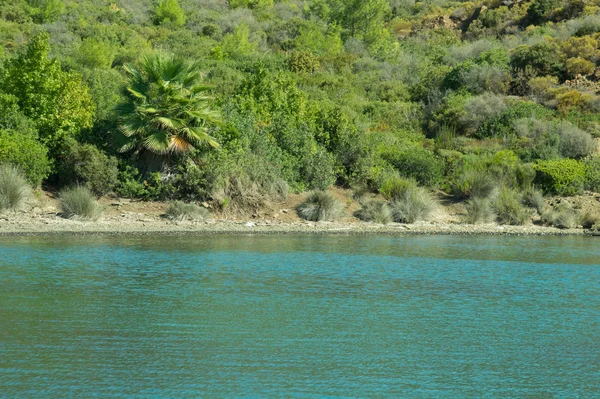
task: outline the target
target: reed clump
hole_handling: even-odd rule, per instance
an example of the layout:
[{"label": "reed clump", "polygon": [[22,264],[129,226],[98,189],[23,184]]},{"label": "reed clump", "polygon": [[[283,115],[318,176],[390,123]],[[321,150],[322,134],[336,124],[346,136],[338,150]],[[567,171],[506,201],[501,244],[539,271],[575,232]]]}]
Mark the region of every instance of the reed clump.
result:
[{"label": "reed clump", "polygon": [[391,211],[387,203],[383,201],[373,200],[368,200],[363,203],[362,208],[355,213],[355,216],[362,221],[379,223],[380,224],[388,224],[393,220]]},{"label": "reed clump", "polygon": [[17,210],[23,205],[31,193],[31,187],[19,169],[9,164],[2,164],[0,167],[0,212],[7,210]]},{"label": "reed clump", "polygon": [[185,203],[181,201],[175,201],[170,203],[166,211],[166,217],[172,220],[177,221],[182,221],[186,220],[195,221],[202,221],[208,219],[210,216],[210,211],[207,209],[191,203]]},{"label": "reed clump", "polygon": [[60,204],[63,216],[69,219],[96,220],[103,214],[103,208],[98,203],[93,193],[86,186],[77,186],[64,189],[59,193]]},{"label": "reed clump", "polygon": [[304,202],[297,207],[297,212],[298,216],[307,221],[332,221],[340,217],[342,212],[343,206],[332,194],[324,191],[315,191],[310,193]]}]

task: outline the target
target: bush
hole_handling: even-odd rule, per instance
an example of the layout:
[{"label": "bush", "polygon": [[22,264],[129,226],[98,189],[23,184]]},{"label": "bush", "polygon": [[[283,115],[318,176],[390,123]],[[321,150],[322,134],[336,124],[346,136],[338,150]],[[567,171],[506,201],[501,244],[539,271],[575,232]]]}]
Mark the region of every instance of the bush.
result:
[{"label": "bush", "polygon": [[297,207],[297,215],[303,219],[310,221],[329,221],[334,220],[339,217],[342,211],[342,204],[334,198],[333,194],[323,191],[314,191],[308,195],[304,202]]},{"label": "bush", "polygon": [[156,24],[160,24],[169,23],[175,26],[183,26],[185,23],[185,12],[181,8],[177,0],[162,0],[157,5],[154,11],[154,20]]},{"label": "bush", "polygon": [[554,112],[541,105],[531,101],[506,101],[507,108],[496,117],[492,117],[482,122],[476,133],[478,137],[495,137],[504,138],[515,134],[514,125],[516,121],[524,118],[528,119],[535,119],[544,120],[554,117]]},{"label": "bush", "polygon": [[391,211],[389,207],[385,201],[370,200],[365,202],[360,210],[355,213],[355,215],[358,219],[369,222],[373,222],[382,224],[386,224],[392,222],[392,216]]},{"label": "bush", "polygon": [[118,182],[115,188],[116,193],[121,197],[130,198],[134,198],[152,201],[153,200],[162,200],[173,196],[175,189],[171,181],[167,179],[159,172],[152,173],[143,178],[141,174],[134,166],[126,165],[124,170],[118,172]]},{"label": "bush", "polygon": [[401,175],[415,180],[420,184],[426,186],[436,186],[440,181],[442,177],[443,171],[442,163],[437,158],[434,153],[422,147],[414,147],[409,150],[395,154],[389,157],[388,161],[396,168]]},{"label": "bush", "polygon": [[564,55],[556,42],[546,40],[530,46],[524,45],[518,47],[514,50],[511,61],[512,67],[517,68],[524,69],[529,66],[533,68],[539,76],[552,75],[561,78],[565,70]]},{"label": "bush", "polygon": [[585,177],[585,181],[584,185],[585,189],[596,192],[600,192],[600,156],[588,156],[584,161]]},{"label": "bush", "polygon": [[47,178],[50,172],[50,161],[48,157],[48,152],[46,147],[38,141],[34,134],[22,133],[11,130],[4,130],[0,129],[0,163],[9,163],[15,165],[22,170],[23,174],[33,187],[39,187],[42,181]]},{"label": "bush", "polygon": [[475,197],[468,200],[465,205],[467,211],[466,222],[470,224],[487,223],[493,222],[496,218],[496,214],[492,206],[491,202],[489,198],[481,198]]},{"label": "bush", "polygon": [[336,180],[335,159],[332,154],[329,153],[322,149],[318,149],[317,152],[303,159],[303,164],[301,168],[301,173],[304,181],[308,182],[308,187],[312,189],[325,190],[334,184]]},{"label": "bush", "polygon": [[560,138],[560,151],[562,156],[572,158],[582,158],[587,156],[593,152],[596,148],[596,144],[591,135],[566,121],[562,121],[556,125],[557,132]]},{"label": "bush", "polygon": [[535,209],[540,215],[545,211],[546,205],[543,194],[542,192],[534,188],[530,188],[524,193],[523,200],[526,205]]},{"label": "bush", "polygon": [[291,54],[288,59],[288,63],[290,71],[300,73],[304,72],[311,73],[320,68],[320,63],[318,58],[312,54],[307,52],[300,51],[296,51]]},{"label": "bush", "polygon": [[537,25],[539,25],[546,21],[551,11],[560,5],[560,2],[557,0],[534,0],[531,4],[527,10],[527,18],[530,23]]},{"label": "bush", "polygon": [[540,101],[546,101],[551,100],[554,96],[553,90],[558,86],[558,78],[554,76],[545,76],[543,77],[537,77],[533,78],[529,81],[529,85],[531,90],[531,94]]},{"label": "bush", "polygon": [[464,109],[465,111],[464,115],[460,118],[461,125],[466,129],[467,133],[475,133],[485,121],[497,116],[503,112],[506,108],[506,105],[502,96],[489,93],[483,93],[485,94],[470,98],[465,105]]},{"label": "bush", "polygon": [[170,203],[166,211],[166,215],[169,219],[178,221],[189,220],[205,220],[209,217],[210,213],[207,209],[190,203],[185,203],[181,201],[175,201]]},{"label": "bush", "polygon": [[555,126],[551,123],[544,120],[540,120],[532,118],[525,118],[514,121],[513,128],[517,136],[514,146],[522,159],[531,161],[538,159],[552,159],[560,157],[560,137]]},{"label": "bush", "polygon": [[480,94],[486,92],[490,92],[498,94],[504,94],[508,90],[510,79],[510,75],[504,68],[487,65],[480,65],[471,68],[462,74],[462,79],[466,88],[471,92],[475,94]]},{"label": "bush", "polygon": [[503,187],[495,200],[493,205],[496,212],[498,221],[503,224],[516,225],[524,225],[529,218],[529,215],[522,206],[522,198],[519,193],[506,187]]},{"label": "bush", "polygon": [[536,172],[535,183],[539,185],[546,193],[551,193],[565,196],[581,194],[583,192],[585,180],[585,167],[583,162],[571,159],[561,159],[557,160],[548,160],[539,162],[533,165]]},{"label": "bush", "polygon": [[392,212],[392,216],[395,222],[404,223],[413,223],[417,221],[425,221],[429,219],[436,207],[436,203],[429,193],[424,189],[420,187],[406,190],[402,194],[395,198],[391,205]]},{"label": "bush", "polygon": [[548,225],[562,229],[570,229],[575,227],[577,223],[577,216],[576,211],[569,206],[564,204],[558,204],[554,209],[550,209],[542,214],[542,222],[547,225]]},{"label": "bush", "polygon": [[415,181],[401,177],[396,174],[392,174],[383,180],[379,191],[385,199],[389,200],[393,200],[402,196],[407,191],[416,189],[417,185]]},{"label": "bush", "polygon": [[455,178],[452,184],[452,191],[454,195],[460,198],[486,198],[491,197],[497,188],[498,182],[488,171],[475,168],[469,168]]},{"label": "bush", "polygon": [[600,224],[600,213],[587,210],[587,211],[582,212],[579,216],[579,223],[582,227],[586,229],[590,229],[595,226],[599,226]]},{"label": "bush", "polygon": [[2,164],[0,167],[0,213],[8,209],[15,210],[22,206],[30,194],[31,188],[23,175],[17,167],[7,164]]},{"label": "bush", "polygon": [[63,189],[59,194],[59,198],[63,216],[70,219],[76,219],[97,220],[101,215],[103,211],[102,207],[98,204],[94,195],[87,187],[81,186],[74,187]]},{"label": "bush", "polygon": [[118,171],[116,158],[110,157],[103,153],[96,147],[90,144],[80,144],[73,141],[67,143],[62,156],[61,164],[59,167],[59,176],[61,185],[70,185],[74,184],[87,186],[92,192],[99,196],[105,195],[113,190],[117,184],[118,180]]},{"label": "bush", "polygon": [[589,60],[578,57],[574,57],[576,58],[571,58],[567,59],[566,64],[567,71],[570,77],[573,78],[577,77],[579,75],[585,76],[590,75],[594,72],[595,68],[595,64]]}]

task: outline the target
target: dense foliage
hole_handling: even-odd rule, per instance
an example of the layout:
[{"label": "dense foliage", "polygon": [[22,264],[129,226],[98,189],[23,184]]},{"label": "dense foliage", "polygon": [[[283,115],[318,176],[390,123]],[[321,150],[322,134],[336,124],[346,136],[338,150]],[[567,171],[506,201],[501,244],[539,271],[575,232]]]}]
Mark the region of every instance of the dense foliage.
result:
[{"label": "dense foliage", "polygon": [[[84,185],[100,196],[113,190],[122,195],[147,199],[216,200],[224,207],[231,203],[253,207],[286,191],[323,190],[332,185],[364,186],[391,199],[405,191],[406,180],[472,199],[473,213],[479,215],[481,200],[502,186],[507,190],[523,190],[536,183],[549,192],[566,195],[599,188],[598,138],[600,134],[600,82],[600,2],[537,0],[517,2],[474,2],[371,0],[118,0],[103,2],[88,0],[17,0],[0,2],[0,160],[18,166],[32,184]],[[506,204],[520,202],[510,191],[501,191]]]}]

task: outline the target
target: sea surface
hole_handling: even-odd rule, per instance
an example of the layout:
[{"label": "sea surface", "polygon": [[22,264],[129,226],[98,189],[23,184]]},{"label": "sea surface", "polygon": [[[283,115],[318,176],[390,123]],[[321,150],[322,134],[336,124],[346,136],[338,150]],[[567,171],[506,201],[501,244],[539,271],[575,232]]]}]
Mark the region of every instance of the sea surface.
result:
[{"label": "sea surface", "polygon": [[75,237],[0,237],[0,398],[527,398],[600,398],[600,238],[589,237],[311,236],[223,236]]}]

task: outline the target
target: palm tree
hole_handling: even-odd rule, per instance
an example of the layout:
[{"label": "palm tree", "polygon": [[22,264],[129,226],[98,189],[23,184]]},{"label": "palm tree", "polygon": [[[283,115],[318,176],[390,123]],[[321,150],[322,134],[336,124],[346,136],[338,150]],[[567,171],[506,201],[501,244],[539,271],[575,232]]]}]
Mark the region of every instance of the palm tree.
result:
[{"label": "palm tree", "polygon": [[138,68],[131,66],[124,66],[129,79],[129,84],[126,90],[127,101],[119,107],[120,114],[119,127],[125,143],[121,148],[122,153],[134,149],[138,152],[146,152],[163,157],[167,157],[172,154],[185,153],[204,143],[216,148],[220,145],[207,133],[210,126],[221,122],[219,113],[212,108],[212,99],[205,94],[209,87],[200,84],[201,74],[197,63],[190,63],[178,57],[162,54],[143,57]]}]

